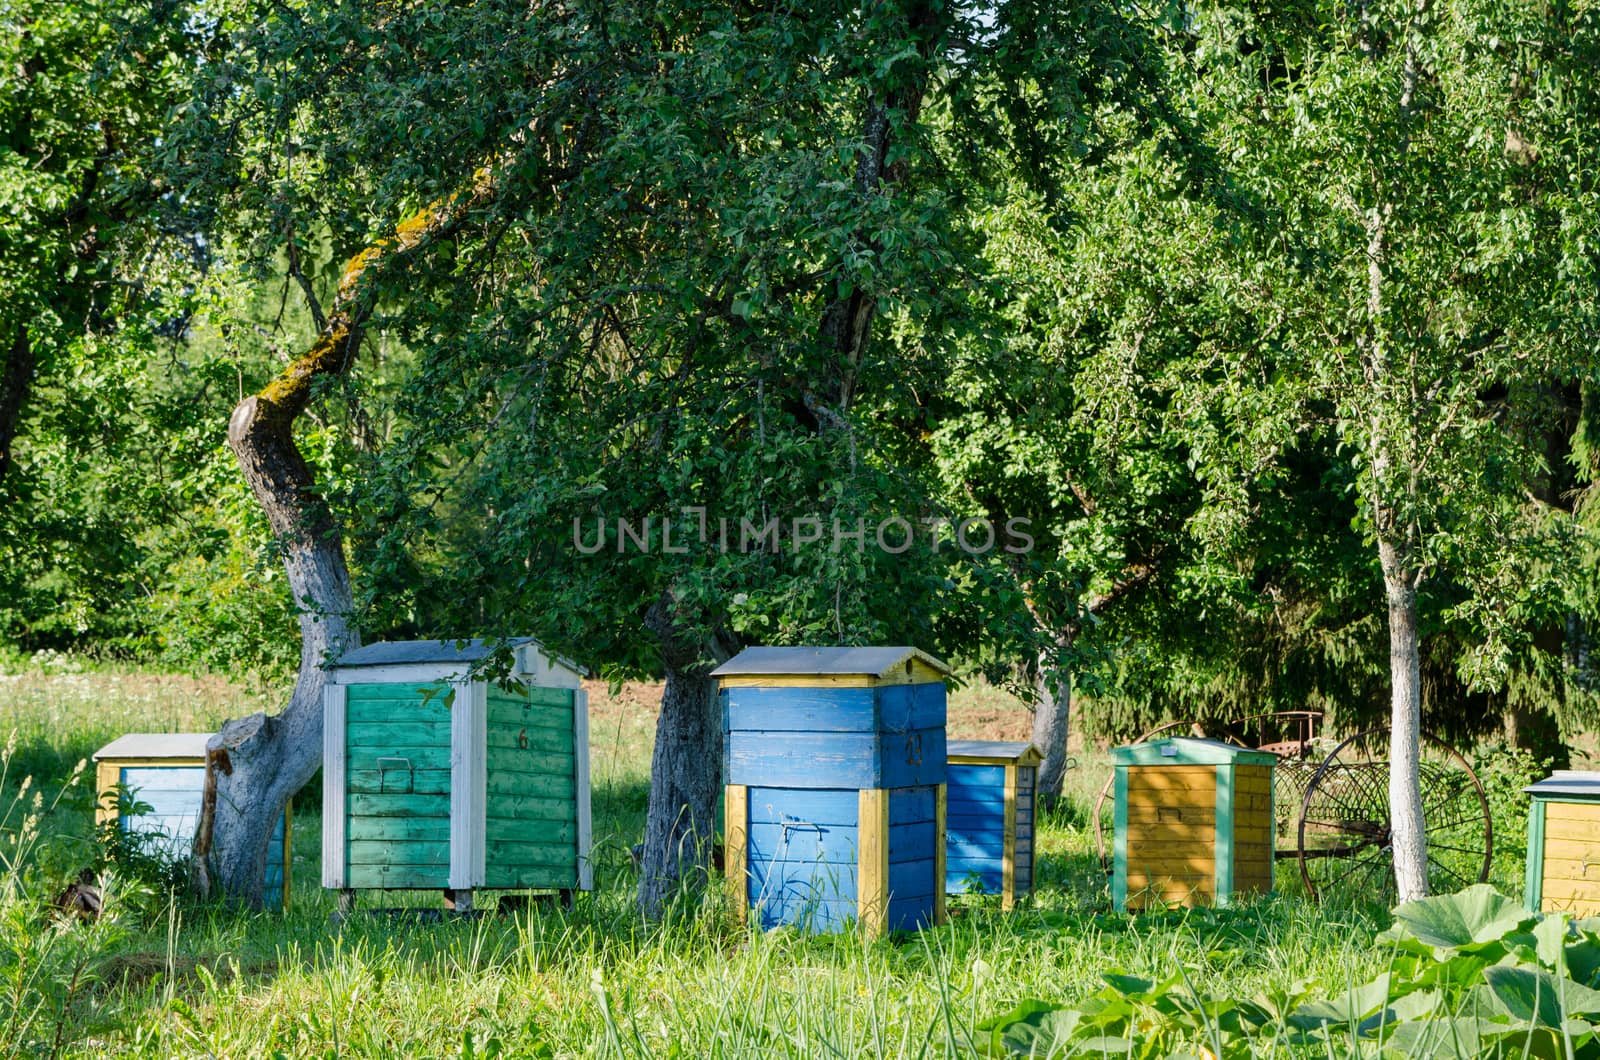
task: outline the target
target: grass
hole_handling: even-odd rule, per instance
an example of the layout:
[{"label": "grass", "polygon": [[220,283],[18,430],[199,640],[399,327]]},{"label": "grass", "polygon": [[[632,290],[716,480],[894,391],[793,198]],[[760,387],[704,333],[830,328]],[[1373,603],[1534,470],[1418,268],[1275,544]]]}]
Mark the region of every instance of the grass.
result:
[{"label": "grass", "polygon": [[[9,771],[0,783],[0,815],[15,801],[22,775],[35,776],[40,833],[22,866],[0,874],[0,1053],[117,1056],[915,1057],[968,1055],[973,1027],[1029,998],[1072,1002],[1096,991],[1109,970],[1162,979],[1180,970],[1198,985],[1245,997],[1310,977],[1335,989],[1372,978],[1388,956],[1371,942],[1387,919],[1381,910],[1317,908],[1287,893],[1226,911],[1129,918],[1112,914],[1088,829],[1088,803],[1103,781],[1103,763],[1084,753],[1066,811],[1042,823],[1038,890],[1030,907],[1004,915],[990,899],[956,904],[950,925],[911,937],[877,942],[743,929],[719,896],[683,907],[663,926],[643,924],[631,905],[636,876],[626,852],[642,832],[654,704],[648,685],[591,694],[597,889],[568,912],[540,906],[514,917],[429,925],[360,916],[333,927],[333,899],[320,889],[318,820],[311,805],[296,813],[293,906],[286,915],[241,913],[135,888],[110,888],[109,915],[93,927],[51,924],[26,900],[49,895],[89,856],[89,796],[83,784],[61,791],[76,762],[121,732],[205,728],[273,702],[218,681],[112,671],[0,678],[0,734],[17,733]],[[958,693],[951,706],[951,734],[1022,737],[1027,719],[988,690]],[[7,1037],[6,1022],[31,1005],[39,1035]],[[14,852],[20,814],[5,821]]]}]

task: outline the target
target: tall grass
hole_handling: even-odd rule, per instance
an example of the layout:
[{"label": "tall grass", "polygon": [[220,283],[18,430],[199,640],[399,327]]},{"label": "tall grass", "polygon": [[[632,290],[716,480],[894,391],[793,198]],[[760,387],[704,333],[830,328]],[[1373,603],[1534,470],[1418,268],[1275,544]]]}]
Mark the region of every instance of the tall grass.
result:
[{"label": "tall grass", "polygon": [[[314,807],[301,805],[296,817],[293,902],[286,914],[246,914],[139,889],[133,881],[108,881],[108,918],[92,926],[46,916],[49,897],[88,856],[89,801],[71,770],[97,746],[124,731],[209,727],[261,704],[222,685],[123,672],[0,680],[0,730],[18,733],[0,788],[0,805],[22,805],[33,824],[7,817],[0,895],[0,991],[29,984],[0,1005],[0,1053],[74,1056],[357,1057],[944,1057],[970,1054],[977,1024],[1031,997],[1065,1003],[1093,993],[1110,970],[1162,979],[1180,970],[1200,987],[1248,997],[1307,977],[1331,984],[1363,982],[1380,970],[1386,955],[1372,948],[1382,911],[1318,909],[1291,897],[1269,898],[1226,911],[1129,918],[1113,914],[1087,829],[1087,803],[1100,784],[1086,768],[1065,811],[1042,822],[1040,888],[1029,907],[1003,915],[991,899],[956,903],[948,926],[878,942],[743,928],[720,894],[680,905],[662,926],[643,923],[632,904],[636,876],[627,852],[641,832],[652,718],[639,701],[595,696],[593,730],[598,889],[567,910],[539,905],[509,917],[429,924],[364,915],[333,925],[333,900],[319,888],[319,829]],[[38,776],[18,800],[21,767]],[[28,1020],[26,1036],[2,1029]]]}]

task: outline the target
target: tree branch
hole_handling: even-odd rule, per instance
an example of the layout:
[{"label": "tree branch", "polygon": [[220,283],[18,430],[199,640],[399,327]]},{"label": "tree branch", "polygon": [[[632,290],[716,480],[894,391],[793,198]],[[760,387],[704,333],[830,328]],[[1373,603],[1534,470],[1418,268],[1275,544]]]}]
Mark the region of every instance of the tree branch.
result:
[{"label": "tree branch", "polygon": [[26,325],[18,325],[13,343],[0,370],[0,483],[4,480],[12,461],[12,445],[20,426],[22,410],[31,388],[35,364],[35,357]]}]

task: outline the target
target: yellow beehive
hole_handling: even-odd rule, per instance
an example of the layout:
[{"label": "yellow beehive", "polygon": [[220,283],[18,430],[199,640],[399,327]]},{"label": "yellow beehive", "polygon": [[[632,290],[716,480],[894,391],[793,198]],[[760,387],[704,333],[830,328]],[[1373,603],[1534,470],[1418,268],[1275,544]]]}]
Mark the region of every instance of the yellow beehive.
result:
[{"label": "yellow beehive", "polygon": [[1193,905],[1226,904],[1235,894],[1267,892],[1273,889],[1274,823],[1272,772],[1277,758],[1269,752],[1249,750],[1209,740],[1173,738],[1113,750],[1115,774],[1115,817],[1113,899],[1117,909],[1138,909],[1168,904]]},{"label": "yellow beehive", "polygon": [[1600,916],[1600,772],[1556,771],[1552,776],[1525,789],[1531,796],[1525,886],[1525,904],[1530,911],[1566,911],[1578,916]]}]

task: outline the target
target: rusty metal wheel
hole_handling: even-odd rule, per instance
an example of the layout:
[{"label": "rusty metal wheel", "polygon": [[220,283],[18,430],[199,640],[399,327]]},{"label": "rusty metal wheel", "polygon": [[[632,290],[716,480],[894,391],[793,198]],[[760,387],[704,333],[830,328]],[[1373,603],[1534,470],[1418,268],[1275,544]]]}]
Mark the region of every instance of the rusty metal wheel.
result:
[{"label": "rusty metal wheel", "polygon": [[[1338,745],[1321,764],[1306,789],[1298,826],[1298,856],[1301,874],[1310,895],[1318,900],[1338,894],[1392,900],[1395,890],[1390,834],[1389,767],[1389,729],[1375,728],[1355,734]],[[1492,829],[1488,803],[1481,784],[1465,757],[1443,742],[1423,734],[1420,767],[1430,890],[1436,893],[1454,892],[1488,877],[1492,855]]]}]

